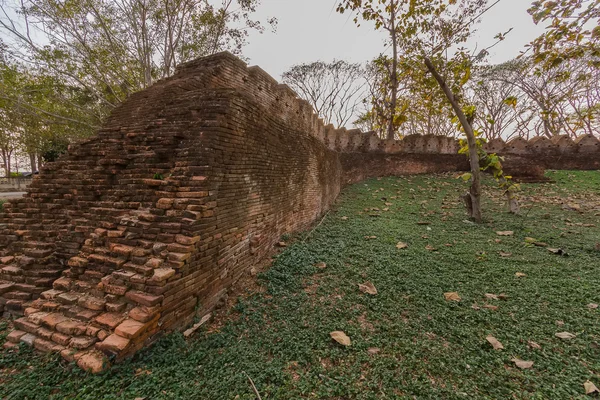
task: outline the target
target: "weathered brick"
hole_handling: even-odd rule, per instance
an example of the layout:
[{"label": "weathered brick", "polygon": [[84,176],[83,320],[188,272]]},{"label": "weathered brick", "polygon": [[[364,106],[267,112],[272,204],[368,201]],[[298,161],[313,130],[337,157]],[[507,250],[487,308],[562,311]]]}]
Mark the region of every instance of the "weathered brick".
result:
[{"label": "weathered brick", "polygon": [[83,350],[88,348],[92,346],[97,340],[98,339],[94,337],[84,336],[81,336],[77,337],[73,337],[70,341],[70,346],[77,349]]},{"label": "weathered brick", "polygon": [[125,318],[122,314],[118,313],[103,313],[94,320],[98,324],[103,327],[112,330],[116,328]]},{"label": "weathered brick", "polygon": [[135,320],[140,322],[145,323],[153,319],[158,312],[158,308],[150,308],[142,306],[143,307],[136,307],[129,311],[129,317]]},{"label": "weathered brick", "polygon": [[67,320],[68,318],[61,314],[57,313],[50,313],[45,317],[41,320],[41,324],[51,329],[55,329],[56,325]]},{"label": "weathered brick", "polygon": [[12,332],[7,335],[6,339],[10,342],[15,343],[19,343],[21,337],[27,333],[24,331],[17,330],[13,330]]},{"label": "weathered brick", "polygon": [[146,327],[146,324],[137,321],[132,319],[125,319],[120,325],[115,328],[115,333],[121,336],[129,339],[133,339],[141,335]]},{"label": "weathered brick", "polygon": [[91,351],[81,355],[77,359],[77,365],[84,370],[93,374],[97,374],[103,371],[107,368],[109,364],[107,359],[100,352]]},{"label": "weathered brick", "polygon": [[130,340],[120,336],[116,334],[112,334],[103,340],[103,341],[96,344],[96,348],[101,351],[115,353],[119,353],[126,349],[130,342]]},{"label": "weathered brick", "polygon": [[57,331],[66,335],[77,336],[84,334],[86,330],[86,326],[79,321],[71,320],[66,320],[56,325],[55,328]]},{"label": "weathered brick", "polygon": [[134,302],[142,305],[151,307],[160,303],[165,296],[156,296],[134,290],[130,290],[125,295],[128,299]]},{"label": "weathered brick", "polygon": [[175,275],[176,271],[174,269],[170,268],[159,268],[154,270],[154,274],[153,275],[147,282],[150,284],[161,282],[168,280],[170,278]]},{"label": "weathered brick", "polygon": [[106,303],[105,299],[101,299],[89,296],[83,296],[78,299],[78,303],[77,304],[82,307],[86,308],[90,310],[94,310],[99,311],[103,310]]},{"label": "weathered brick", "polygon": [[31,322],[25,317],[15,320],[13,323],[16,328],[22,331],[24,331],[31,334],[35,334],[36,333],[39,326]]},{"label": "weathered brick", "polygon": [[71,336],[67,335],[57,332],[56,332],[51,336],[51,340],[61,345],[66,346],[68,345],[71,339]]}]

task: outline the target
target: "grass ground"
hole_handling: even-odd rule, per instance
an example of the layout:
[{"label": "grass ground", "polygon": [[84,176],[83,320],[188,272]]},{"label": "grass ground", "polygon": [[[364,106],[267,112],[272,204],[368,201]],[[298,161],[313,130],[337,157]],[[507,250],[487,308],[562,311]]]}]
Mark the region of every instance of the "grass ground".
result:
[{"label": "grass ground", "polygon": [[[189,342],[178,334],[170,335],[131,360],[99,376],[91,376],[52,357],[35,354],[25,348],[18,354],[0,352],[0,398],[165,399],[255,399],[249,376],[264,399],[585,399],[583,383],[589,380],[600,387],[600,311],[587,305],[600,303],[600,251],[594,248],[600,240],[600,172],[549,172],[556,184],[522,186],[523,217],[506,214],[493,186],[486,187],[485,225],[469,224],[457,199],[465,184],[449,176],[425,176],[371,180],[346,188],[337,206],[313,232],[297,236],[258,279],[261,289],[242,296],[223,322],[201,331]],[[347,348],[330,339],[331,331],[344,331],[353,341]],[[562,257],[526,241],[527,236],[569,253]],[[379,292],[374,296],[362,293],[357,285],[370,280]],[[490,334],[503,344],[504,350],[494,350],[485,338]],[[513,358],[535,362],[529,370],[516,368]],[[457,291],[461,302],[446,301],[443,294]],[[8,322],[0,323],[0,345],[7,334]],[[554,334],[565,331],[577,336],[570,340],[559,339]],[[512,236],[497,236],[496,231],[514,231]],[[397,242],[405,242],[409,248],[396,249]],[[485,294],[501,295],[499,299],[486,298]],[[314,266],[325,261],[325,270]]]}]

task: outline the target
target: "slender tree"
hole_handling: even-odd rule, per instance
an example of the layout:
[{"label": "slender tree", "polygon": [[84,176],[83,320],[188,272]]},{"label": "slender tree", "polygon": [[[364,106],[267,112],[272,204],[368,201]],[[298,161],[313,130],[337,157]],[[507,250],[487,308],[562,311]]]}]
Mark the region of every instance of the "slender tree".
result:
[{"label": "slender tree", "polygon": [[[473,26],[486,10],[487,0],[452,0],[448,2],[442,2],[435,0],[398,0],[394,2],[383,0],[342,0],[338,8],[339,12],[351,11],[356,12],[355,22],[359,25],[359,20],[374,21],[376,30],[386,26],[390,32],[393,46],[392,56],[397,62],[399,45],[404,56],[414,59],[432,75],[451,106],[467,139],[472,175],[472,184],[466,200],[470,215],[477,222],[482,221],[481,206],[481,190],[479,152],[477,141],[471,122],[463,110],[462,87],[470,80],[472,64],[486,56],[485,50],[474,57],[460,46],[468,40],[471,35]],[[392,68],[392,84],[396,84],[394,78],[396,69]],[[497,39],[502,39],[502,35],[498,35]]]},{"label": "slender tree", "polygon": [[355,117],[358,108],[364,97],[365,77],[363,67],[359,64],[354,64],[339,60],[335,60],[329,64],[321,61],[305,64],[295,65],[283,74],[283,82],[287,84],[312,105],[318,115],[328,124],[332,124],[338,127],[343,127]]},{"label": "slender tree", "polygon": [[389,43],[392,49],[392,55],[389,66],[386,64],[389,74],[389,100],[387,130],[387,139],[394,139],[396,136],[397,128],[400,123],[397,117],[398,93],[398,55],[400,43],[401,27],[398,26],[401,9],[406,0],[343,0],[338,4],[337,11],[343,13],[348,10],[351,11],[356,11],[361,15],[354,18],[355,23],[360,27],[360,19],[367,21],[373,21],[376,30],[384,30],[388,33]]}]

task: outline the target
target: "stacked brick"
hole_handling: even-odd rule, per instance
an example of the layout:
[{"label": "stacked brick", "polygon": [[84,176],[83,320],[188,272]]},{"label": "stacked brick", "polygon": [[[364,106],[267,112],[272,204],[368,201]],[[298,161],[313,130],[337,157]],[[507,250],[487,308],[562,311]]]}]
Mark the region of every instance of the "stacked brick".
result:
[{"label": "stacked brick", "polygon": [[[175,75],[135,95],[115,110],[103,129],[94,137],[73,146],[63,158],[44,167],[30,187],[26,197],[6,203],[0,215],[0,312],[17,318],[5,346],[11,348],[23,341],[42,351],[60,352],[67,360],[75,360],[83,368],[96,372],[103,369],[111,357],[117,360],[129,356],[167,331],[180,330],[211,310],[243,272],[268,255],[282,234],[306,228],[333,204],[342,185],[372,176],[461,170],[469,168],[463,156],[457,155],[457,143],[453,139],[431,136],[410,136],[401,141],[379,140],[374,134],[335,128],[322,124],[309,105],[257,67],[249,67],[227,52],[183,64]],[[535,146],[586,156],[589,167],[598,161],[597,139],[583,138],[575,142],[489,143],[521,158]]]},{"label": "stacked brick", "polygon": [[135,95],[117,110],[96,137],[73,146],[67,155],[47,166],[35,180],[25,198],[8,203],[0,215],[0,310],[15,317],[15,330],[8,336],[7,348],[23,341],[42,351],[54,351],[92,371],[102,370],[111,356],[117,360],[130,355],[163,333],[188,326],[196,316],[209,312],[244,271],[266,256],[283,233],[305,228],[331,205],[339,193],[341,171],[338,156],[309,132],[319,123],[307,104],[298,100],[288,88],[278,84],[258,68],[250,68],[228,53],[184,65],[177,75]]}]

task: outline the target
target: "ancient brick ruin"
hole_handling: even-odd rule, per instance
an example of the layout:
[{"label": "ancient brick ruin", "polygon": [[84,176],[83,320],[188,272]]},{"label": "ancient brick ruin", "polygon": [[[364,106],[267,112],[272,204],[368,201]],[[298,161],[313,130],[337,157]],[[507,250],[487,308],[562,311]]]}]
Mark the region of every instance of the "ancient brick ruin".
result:
[{"label": "ancient brick ruin", "polygon": [[[378,176],[467,170],[467,159],[458,153],[456,140],[444,137],[416,136],[397,141],[380,140],[373,134],[324,126],[310,106],[259,68],[249,67],[229,53],[222,53],[182,65],[174,76],[134,95],[114,112],[102,130],[94,137],[71,147],[67,155],[45,166],[24,197],[5,204],[0,216],[0,314],[15,316],[15,329],[8,337],[9,348],[23,341],[42,351],[56,351],[88,370],[98,371],[109,354],[118,361],[136,352],[165,332],[183,329],[212,309],[232,284],[250,267],[269,255],[282,234],[307,228],[332,205],[343,185]],[[490,142],[488,148],[508,156],[507,166],[516,172],[537,173],[544,168],[600,169],[600,143],[591,135],[572,141],[566,138]]]}]

